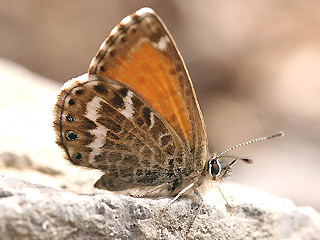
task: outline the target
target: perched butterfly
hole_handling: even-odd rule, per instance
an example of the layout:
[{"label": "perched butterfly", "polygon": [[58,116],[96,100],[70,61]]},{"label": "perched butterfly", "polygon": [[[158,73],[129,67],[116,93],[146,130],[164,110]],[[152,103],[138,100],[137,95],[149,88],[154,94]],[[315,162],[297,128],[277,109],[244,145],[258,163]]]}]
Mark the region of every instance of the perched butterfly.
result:
[{"label": "perched butterfly", "polygon": [[235,146],[216,156],[208,158],[208,144],[205,126],[193,86],[182,58],[170,34],[164,24],[151,8],[142,8],[132,15],[126,17],[111,32],[109,36],[102,44],[97,54],[91,62],[88,73],[70,80],[61,88],[55,108],[55,117],[54,124],[57,135],[57,143],[62,147],[68,160],[77,165],[101,170],[103,174],[94,187],[127,194],[139,194],[149,196],[175,196],[174,200],[187,190],[198,187],[207,178],[218,181],[225,177],[231,166],[236,160],[228,164],[222,164],[220,160],[224,157],[226,152],[243,145],[281,135],[282,132],[269,137],[260,138]]}]

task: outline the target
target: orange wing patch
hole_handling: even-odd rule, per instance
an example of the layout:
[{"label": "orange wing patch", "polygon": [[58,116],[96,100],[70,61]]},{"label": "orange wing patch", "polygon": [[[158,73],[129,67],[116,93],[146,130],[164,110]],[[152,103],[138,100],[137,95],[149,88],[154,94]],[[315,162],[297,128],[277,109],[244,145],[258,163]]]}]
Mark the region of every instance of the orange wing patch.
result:
[{"label": "orange wing patch", "polygon": [[115,54],[112,65],[105,65],[105,71],[98,74],[100,75],[111,78],[128,85],[142,95],[169,123],[181,138],[182,137],[187,140],[190,140],[191,134],[191,126],[186,106],[181,95],[181,91],[178,78],[173,67],[176,63],[173,63],[171,58],[166,57],[164,53],[158,49],[152,46],[151,42],[145,42],[133,49],[127,56],[123,56]]}]

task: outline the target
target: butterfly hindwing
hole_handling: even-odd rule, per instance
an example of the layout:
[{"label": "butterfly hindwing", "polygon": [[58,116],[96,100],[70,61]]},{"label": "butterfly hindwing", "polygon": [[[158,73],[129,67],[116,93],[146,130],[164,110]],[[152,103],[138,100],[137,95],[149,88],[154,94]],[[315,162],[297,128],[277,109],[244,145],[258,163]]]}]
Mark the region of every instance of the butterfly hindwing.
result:
[{"label": "butterfly hindwing", "polygon": [[175,132],[149,104],[137,93],[131,88],[111,79],[98,79],[84,75],[66,84],[61,90],[56,107],[59,119],[54,123],[59,134],[57,143],[64,148],[70,161],[77,165],[99,169],[107,173],[109,178],[117,178],[121,177],[123,181],[144,185],[156,185],[178,178],[175,174],[178,168],[185,172],[187,165],[182,162],[183,152],[187,151]]}]

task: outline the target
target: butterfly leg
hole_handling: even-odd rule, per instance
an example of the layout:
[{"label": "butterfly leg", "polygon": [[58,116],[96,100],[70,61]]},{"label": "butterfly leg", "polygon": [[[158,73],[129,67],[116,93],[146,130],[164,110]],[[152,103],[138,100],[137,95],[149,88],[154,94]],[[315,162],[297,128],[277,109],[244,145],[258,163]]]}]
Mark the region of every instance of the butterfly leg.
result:
[{"label": "butterfly leg", "polygon": [[226,205],[227,210],[232,210],[233,208],[229,203],[227,200],[227,199],[223,193],[220,187],[217,185],[217,187],[222,197],[225,201],[226,202],[225,207]]},{"label": "butterfly leg", "polygon": [[179,192],[170,202],[170,204],[174,203],[181,195],[190,189],[196,184],[194,182],[190,184]]},{"label": "butterfly leg", "polygon": [[190,224],[187,231],[186,232],[186,236],[187,236],[191,229],[196,219],[199,214],[203,204],[203,199],[201,195],[198,191],[197,189],[194,189],[195,198],[192,199],[195,199],[194,203],[198,203],[194,205],[196,209],[194,209],[194,213],[191,218],[190,220]]}]

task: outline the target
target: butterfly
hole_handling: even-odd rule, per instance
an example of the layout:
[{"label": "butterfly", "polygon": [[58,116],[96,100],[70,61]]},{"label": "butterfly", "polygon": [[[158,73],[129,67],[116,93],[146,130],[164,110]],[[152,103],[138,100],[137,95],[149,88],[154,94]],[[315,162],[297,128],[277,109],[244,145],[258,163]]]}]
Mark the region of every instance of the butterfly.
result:
[{"label": "butterfly", "polygon": [[54,112],[54,126],[57,136],[57,144],[64,150],[67,160],[76,165],[100,170],[103,174],[99,180],[93,185],[97,188],[127,194],[139,194],[149,196],[173,196],[175,200],[183,193],[192,188],[198,187],[207,179],[219,181],[225,177],[234,161],[228,164],[222,164],[221,160],[228,150],[218,155],[208,158],[208,141],[204,121],[191,80],[183,60],[172,37],[159,16],[151,8],[143,8],[124,18],[111,32],[109,36],[102,44],[98,52],[91,62],[88,73],[76,78],[67,81],[60,90]]}]

